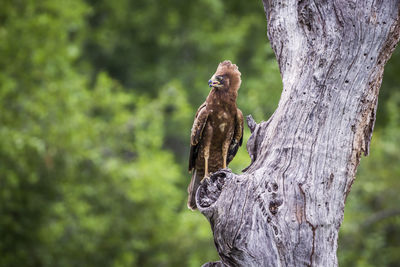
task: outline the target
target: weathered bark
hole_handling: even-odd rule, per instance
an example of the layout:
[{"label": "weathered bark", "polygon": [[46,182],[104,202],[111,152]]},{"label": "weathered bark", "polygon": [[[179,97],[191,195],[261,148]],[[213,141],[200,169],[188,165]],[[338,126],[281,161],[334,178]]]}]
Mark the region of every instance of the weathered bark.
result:
[{"label": "weathered bark", "polygon": [[221,258],[220,262],[205,264],[212,266],[338,266],[336,253],[339,227],[342,223],[345,201],[355,177],[361,154],[367,155],[375,119],[378,95],[385,64],[391,55],[399,39],[400,25],[399,15],[400,0],[323,0],[319,1],[301,0],[263,0],[268,24],[268,36],[278,61],[283,82],[283,90],[278,108],[268,121],[257,124],[249,117],[248,122],[252,135],[247,144],[252,163],[243,174],[236,175],[227,170],[221,170],[203,183],[197,192],[196,199],[199,210],[208,218],[212,228],[216,247]]}]

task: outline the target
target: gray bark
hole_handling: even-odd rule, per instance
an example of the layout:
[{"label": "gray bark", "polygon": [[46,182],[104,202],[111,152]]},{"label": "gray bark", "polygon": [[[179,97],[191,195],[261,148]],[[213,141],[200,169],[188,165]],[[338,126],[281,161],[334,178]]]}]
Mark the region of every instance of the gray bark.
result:
[{"label": "gray bark", "polygon": [[268,36],[278,61],[283,82],[283,89],[278,108],[268,121],[257,124],[249,116],[248,124],[252,134],[246,146],[253,163],[242,174],[236,175],[227,170],[218,171],[202,184],[197,192],[196,199],[198,208],[208,219],[212,228],[215,242],[221,261],[205,264],[205,266],[338,266],[336,253],[339,228],[342,222],[346,197],[350,191],[362,152],[367,155],[374,124],[379,90],[385,64],[391,55],[399,39],[400,25],[399,15],[400,0],[323,0],[319,1],[303,0],[263,0],[268,26]]}]

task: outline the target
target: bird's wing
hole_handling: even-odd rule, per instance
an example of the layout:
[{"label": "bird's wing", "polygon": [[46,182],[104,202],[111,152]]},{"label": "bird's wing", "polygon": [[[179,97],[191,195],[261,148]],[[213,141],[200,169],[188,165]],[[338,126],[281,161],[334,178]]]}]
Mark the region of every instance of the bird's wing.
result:
[{"label": "bird's wing", "polygon": [[206,124],[208,116],[208,113],[206,107],[206,103],[203,103],[199,108],[197,111],[191,132],[191,142],[189,160],[189,171],[190,171],[194,168],[196,159],[197,157],[199,147],[199,143],[202,137],[203,129]]},{"label": "bird's wing", "polygon": [[232,160],[236,154],[243,141],[243,124],[244,122],[243,115],[240,109],[237,109],[237,111],[235,119],[235,126],[234,135],[228,150],[227,160],[227,164],[229,164]]}]

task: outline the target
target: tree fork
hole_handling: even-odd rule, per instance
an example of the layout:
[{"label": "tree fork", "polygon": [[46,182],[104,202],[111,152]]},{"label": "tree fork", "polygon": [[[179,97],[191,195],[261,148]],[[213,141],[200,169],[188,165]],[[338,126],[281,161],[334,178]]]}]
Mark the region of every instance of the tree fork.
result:
[{"label": "tree fork", "polygon": [[376,0],[354,1],[344,0],[322,1],[298,0],[263,0],[268,26],[268,36],[278,62],[283,83],[283,89],[278,108],[268,121],[256,124],[250,116],[247,122],[252,134],[246,146],[252,161],[242,174],[236,175],[225,169],[215,173],[201,185],[197,192],[196,199],[198,208],[208,219],[212,228],[215,242],[221,261],[208,263],[203,266],[337,266],[337,247],[338,231],[343,219],[345,201],[355,177],[361,154],[367,155],[374,125],[379,91],[383,74],[384,66],[392,54],[399,40],[400,26],[400,0]]}]

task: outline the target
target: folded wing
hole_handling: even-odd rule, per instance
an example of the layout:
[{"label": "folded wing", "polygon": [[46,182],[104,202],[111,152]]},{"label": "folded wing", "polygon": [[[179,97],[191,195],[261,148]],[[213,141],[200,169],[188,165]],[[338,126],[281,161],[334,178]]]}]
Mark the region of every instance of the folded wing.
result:
[{"label": "folded wing", "polygon": [[199,144],[202,138],[203,131],[205,126],[207,122],[208,114],[206,107],[206,103],[203,103],[199,108],[197,111],[191,132],[191,142],[189,160],[189,171],[193,170],[194,167],[195,169],[195,164],[197,156],[199,152]]},{"label": "folded wing", "polygon": [[243,115],[240,109],[237,109],[237,111],[235,119],[235,126],[234,135],[228,150],[227,161],[227,165],[230,163],[236,154],[243,141],[243,124],[244,122]]}]

